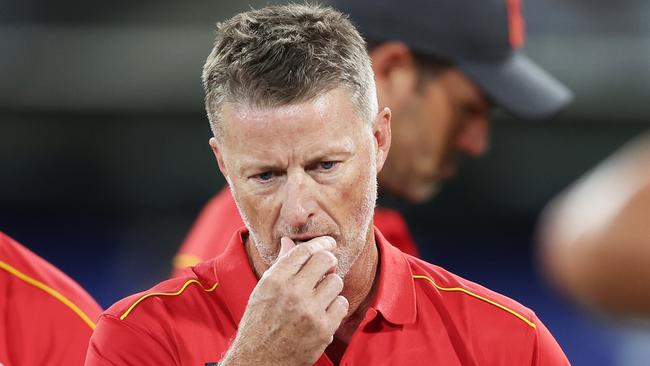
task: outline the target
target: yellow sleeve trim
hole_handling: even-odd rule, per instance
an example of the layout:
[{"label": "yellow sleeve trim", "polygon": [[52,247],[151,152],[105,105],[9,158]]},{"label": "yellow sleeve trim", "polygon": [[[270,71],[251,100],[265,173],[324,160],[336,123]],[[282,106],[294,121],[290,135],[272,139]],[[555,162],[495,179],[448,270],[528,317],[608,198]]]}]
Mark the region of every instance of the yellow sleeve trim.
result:
[{"label": "yellow sleeve trim", "polygon": [[206,289],[197,279],[192,279],[185,282],[181,288],[177,291],[172,293],[166,292],[155,292],[146,294],[141,297],[130,306],[120,317],[121,320],[124,320],[134,309],[138,305],[143,301],[148,298],[155,296],[177,296],[181,294],[190,284],[195,283],[199,285],[205,292],[212,292],[218,287],[218,283],[216,283],[210,288]]},{"label": "yellow sleeve trim", "polygon": [[179,254],[174,257],[173,261],[173,265],[174,269],[182,269],[193,266],[203,261],[200,257],[188,254]]},{"label": "yellow sleeve trim", "polygon": [[413,278],[418,279],[422,279],[426,280],[432,284],[436,288],[441,291],[452,292],[461,292],[478,299],[497,307],[513,315],[521,320],[534,329],[536,329],[536,325],[531,321],[524,316],[517,312],[511,309],[492,300],[486,298],[480,295],[463,288],[457,287],[450,288],[442,287],[436,284],[434,280],[426,276],[420,275],[413,275]]},{"label": "yellow sleeve trim", "polygon": [[25,274],[3,261],[0,261],[0,267],[19,279],[43,291],[56,299],[72,310],[77,315],[93,330],[94,330],[96,326],[92,319],[75,304],[59,292],[40,281],[37,280]]}]

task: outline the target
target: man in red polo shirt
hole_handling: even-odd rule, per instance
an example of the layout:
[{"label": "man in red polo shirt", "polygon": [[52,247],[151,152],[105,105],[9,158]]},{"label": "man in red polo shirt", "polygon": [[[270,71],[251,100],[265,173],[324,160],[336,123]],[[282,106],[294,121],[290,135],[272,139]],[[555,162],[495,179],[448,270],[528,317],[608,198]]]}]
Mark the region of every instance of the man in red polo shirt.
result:
[{"label": "man in red polo shirt", "polygon": [[0,365],[8,366],[13,365],[83,365],[89,339],[102,310],[96,302],[75,282],[44,260],[4,234],[0,233]]},{"label": "man in red polo shirt", "polygon": [[215,137],[209,140],[220,169],[227,179],[246,226],[233,236],[223,254],[149,290],[120,301],[102,315],[89,347],[86,365],[223,365],[568,365],[568,361],[549,332],[533,312],[507,298],[404,253],[393,247],[373,225],[378,173],[382,169],[391,144],[390,109],[378,109],[372,70],[363,39],[346,17],[334,10],[311,5],[285,5],[244,12],[219,25],[214,48],[205,65],[203,75],[207,111]]},{"label": "man in red polo shirt", "polygon": [[[537,120],[551,117],[569,103],[572,97],[568,90],[529,60],[520,50],[524,40],[524,29],[519,0],[486,1],[482,0],[444,1],[416,0],[382,1],[370,0],[334,0],[335,7],[350,15],[367,40],[375,78],[380,106],[389,106],[392,111],[392,151],[379,177],[380,190],[413,203],[425,203],[438,189],[441,182],[453,176],[456,169],[455,156],[463,154],[475,157],[483,154],[489,144],[489,122],[491,106],[495,104],[522,119]],[[208,202],[174,259],[174,272],[177,276],[185,268],[220,254],[233,233],[243,225],[230,191],[226,188]],[[375,224],[389,241],[406,253],[418,256],[418,249],[401,214],[394,209],[380,207],[375,210]]]}]

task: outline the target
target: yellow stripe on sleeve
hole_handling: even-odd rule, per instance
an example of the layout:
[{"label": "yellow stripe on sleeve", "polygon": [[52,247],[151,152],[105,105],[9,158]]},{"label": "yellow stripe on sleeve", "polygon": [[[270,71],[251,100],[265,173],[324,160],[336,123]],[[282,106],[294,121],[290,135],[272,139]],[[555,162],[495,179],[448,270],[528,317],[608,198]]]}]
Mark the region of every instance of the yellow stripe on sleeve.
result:
[{"label": "yellow stripe on sleeve", "polygon": [[155,296],[177,296],[181,294],[190,284],[195,283],[199,285],[205,292],[212,292],[218,287],[218,283],[216,283],[210,288],[206,289],[198,280],[194,279],[190,279],[184,283],[182,287],[176,292],[155,292],[146,294],[141,297],[130,306],[120,317],[121,320],[124,320],[134,309],[138,305],[143,301],[148,298]]},{"label": "yellow stripe on sleeve", "polygon": [[56,299],[72,310],[77,315],[93,330],[95,329],[96,325],[88,315],[75,304],[59,292],[40,281],[33,278],[25,274],[3,261],[0,261],[0,267],[12,275],[25,282],[43,291]]},{"label": "yellow stripe on sleeve", "polygon": [[434,287],[441,291],[452,292],[460,292],[478,299],[497,307],[513,315],[521,320],[534,329],[536,329],[536,325],[531,321],[524,316],[517,312],[507,307],[473,292],[463,288],[457,287],[450,288],[442,287],[435,283],[435,281],[429,277],[421,275],[413,275],[413,279],[422,279],[426,280],[431,283]]}]

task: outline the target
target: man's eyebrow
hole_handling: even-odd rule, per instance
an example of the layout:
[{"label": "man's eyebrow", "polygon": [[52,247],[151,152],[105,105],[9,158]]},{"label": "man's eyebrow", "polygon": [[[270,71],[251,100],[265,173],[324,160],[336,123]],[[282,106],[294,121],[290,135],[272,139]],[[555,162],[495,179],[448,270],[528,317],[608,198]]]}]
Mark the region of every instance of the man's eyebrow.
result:
[{"label": "man's eyebrow", "polygon": [[275,171],[281,169],[282,164],[273,164],[273,163],[250,160],[241,164],[239,169],[239,173],[243,175],[247,175],[253,173],[259,173],[269,171]]},{"label": "man's eyebrow", "polygon": [[351,150],[345,149],[338,149],[325,152],[317,153],[305,159],[305,166],[308,167],[316,165],[322,162],[329,161],[334,161],[345,160],[352,156],[355,153]]},{"label": "man's eyebrow", "polygon": [[309,164],[311,164],[327,160],[332,160],[345,158],[353,154],[352,150],[344,149],[335,149],[337,150],[332,150],[325,152],[320,152],[309,157],[305,160]]},{"label": "man's eyebrow", "polygon": [[311,162],[317,160],[330,159],[339,156],[343,157],[351,155],[354,151],[356,145],[351,141],[347,139],[342,140],[337,142],[321,148],[315,149],[316,150],[313,154],[309,154],[305,160]]},{"label": "man's eyebrow", "polygon": [[285,165],[281,160],[273,158],[269,156],[249,156],[240,158],[237,170],[241,175],[246,175],[252,173],[256,173],[268,171],[272,171],[280,169]]}]

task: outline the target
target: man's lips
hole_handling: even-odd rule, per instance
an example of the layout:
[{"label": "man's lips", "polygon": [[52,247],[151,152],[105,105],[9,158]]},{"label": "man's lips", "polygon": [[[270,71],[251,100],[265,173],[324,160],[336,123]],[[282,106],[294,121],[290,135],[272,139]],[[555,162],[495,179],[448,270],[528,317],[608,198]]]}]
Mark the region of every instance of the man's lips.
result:
[{"label": "man's lips", "polygon": [[288,236],[289,238],[297,244],[303,243],[318,237],[328,235],[326,234],[302,234],[300,235],[294,235]]}]

